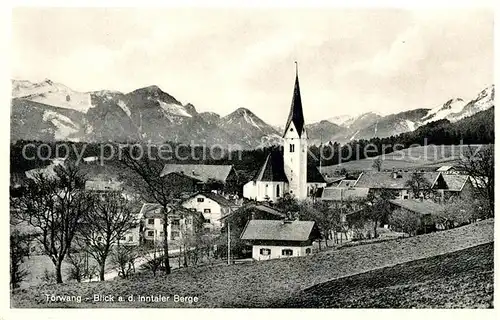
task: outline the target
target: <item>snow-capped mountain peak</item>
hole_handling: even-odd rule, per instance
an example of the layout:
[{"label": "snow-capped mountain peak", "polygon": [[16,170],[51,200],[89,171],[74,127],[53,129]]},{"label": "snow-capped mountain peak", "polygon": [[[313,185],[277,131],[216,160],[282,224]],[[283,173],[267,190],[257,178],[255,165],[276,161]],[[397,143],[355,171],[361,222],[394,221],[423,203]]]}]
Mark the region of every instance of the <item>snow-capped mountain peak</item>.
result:
[{"label": "snow-capped mountain peak", "polygon": [[38,83],[34,83],[24,80],[12,80],[12,98],[20,98],[62,108],[75,110],[82,112],[86,112],[92,107],[90,93],[77,92],[62,84],[54,82],[48,78],[43,81]]}]

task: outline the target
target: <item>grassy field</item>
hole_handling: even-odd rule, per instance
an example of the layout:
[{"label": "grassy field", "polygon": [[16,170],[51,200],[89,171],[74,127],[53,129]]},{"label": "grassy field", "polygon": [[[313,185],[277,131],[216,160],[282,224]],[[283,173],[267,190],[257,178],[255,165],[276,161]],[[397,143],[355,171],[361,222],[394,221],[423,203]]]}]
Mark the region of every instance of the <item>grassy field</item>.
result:
[{"label": "grassy field", "polygon": [[493,308],[494,262],[493,243],[482,245],[442,255],[401,264],[331,281],[314,286],[297,293],[295,297],[276,307],[301,308]]},{"label": "grassy field", "polygon": [[[33,307],[37,308],[50,307],[186,307],[263,307],[281,305],[303,290],[316,284],[381,268],[464,249],[493,241],[493,220],[487,220],[452,230],[402,239],[321,252],[311,256],[259,262],[252,262],[238,265],[191,268],[176,271],[167,277],[159,276],[155,278],[148,274],[137,275],[132,279],[77,284],[73,283],[41,286],[14,290],[11,296],[11,307]],[[47,303],[46,294],[81,296],[81,303],[73,302]],[[149,296],[160,295],[170,298],[167,302],[151,303],[138,301],[138,296]],[[115,299],[114,303],[92,302],[94,294],[106,294],[113,295]],[[197,297],[198,303],[174,301],[174,295],[193,297]],[[133,301],[116,302],[119,296],[127,297],[132,295]]]},{"label": "grassy field", "polygon": [[[468,152],[468,146],[459,146],[447,145],[439,146],[429,145],[427,146],[422,146],[405,149],[383,155],[382,157],[383,161],[382,169],[408,169],[425,167],[429,169],[434,168],[436,169],[444,165],[455,165],[460,155]],[[339,165],[326,166],[322,167],[322,173],[332,173],[343,168],[349,171],[366,171],[373,170],[372,165],[374,159],[371,158],[347,162]],[[474,149],[479,146],[473,146]]]}]

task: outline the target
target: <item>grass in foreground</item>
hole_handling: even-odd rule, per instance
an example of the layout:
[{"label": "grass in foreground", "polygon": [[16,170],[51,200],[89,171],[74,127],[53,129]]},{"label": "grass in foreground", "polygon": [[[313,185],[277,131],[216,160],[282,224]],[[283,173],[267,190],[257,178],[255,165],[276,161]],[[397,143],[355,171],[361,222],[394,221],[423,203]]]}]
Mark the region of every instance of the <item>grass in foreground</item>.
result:
[{"label": "grass in foreground", "polygon": [[335,280],[320,284],[304,290],[298,293],[291,299],[277,307],[300,308],[493,308],[494,264],[493,242],[475,247],[439,256],[414,261]]},{"label": "grass in foreground", "polygon": [[[11,296],[11,307],[37,308],[86,307],[155,307],[269,307],[278,306],[295,297],[297,293],[313,285],[341,278],[419,259],[426,258],[472,247],[493,241],[493,231],[494,221],[490,219],[456,229],[408,238],[327,251],[310,256],[250,263],[238,265],[190,268],[175,272],[168,276],[153,277],[149,274],[138,275],[134,279],[91,283],[50,285],[14,290]],[[122,296],[139,295],[143,296],[160,295],[170,297],[169,301],[157,303],[141,302],[137,300],[109,303],[91,301],[95,294]],[[82,302],[47,303],[45,294],[81,296]],[[174,295],[197,297],[198,303],[173,302]]]}]

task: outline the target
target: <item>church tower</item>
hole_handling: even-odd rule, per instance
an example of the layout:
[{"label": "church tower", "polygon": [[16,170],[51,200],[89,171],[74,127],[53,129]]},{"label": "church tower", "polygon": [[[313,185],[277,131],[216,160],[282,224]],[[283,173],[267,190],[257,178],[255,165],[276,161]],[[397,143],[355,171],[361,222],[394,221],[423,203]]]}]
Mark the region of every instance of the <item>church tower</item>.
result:
[{"label": "church tower", "polygon": [[296,198],[300,200],[307,198],[307,156],[308,150],[307,139],[300,92],[297,62],[295,62],[296,66],[296,75],[295,84],[290,112],[286,123],[283,135],[284,143],[284,171],[289,183],[289,192]]}]

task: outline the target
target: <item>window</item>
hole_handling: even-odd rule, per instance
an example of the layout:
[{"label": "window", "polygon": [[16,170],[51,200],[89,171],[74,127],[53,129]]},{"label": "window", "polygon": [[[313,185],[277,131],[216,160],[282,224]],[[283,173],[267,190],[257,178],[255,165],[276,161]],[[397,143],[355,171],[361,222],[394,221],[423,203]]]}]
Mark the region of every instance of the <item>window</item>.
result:
[{"label": "window", "polygon": [[293,250],[289,249],[282,249],[282,255],[285,256],[292,256],[293,254]]},{"label": "window", "polygon": [[266,256],[271,254],[271,249],[263,248],[261,248],[260,251],[260,255],[264,255]]},{"label": "window", "polygon": [[129,242],[133,242],[133,236],[129,236],[128,240]]},{"label": "window", "polygon": [[204,209],[204,213],[211,213],[211,209]]},{"label": "window", "polygon": [[408,194],[404,194],[403,197],[403,199],[409,199],[409,195]]},{"label": "window", "polygon": [[120,238],[121,241],[125,241],[126,239],[126,237],[124,236]]},{"label": "window", "polygon": [[98,236],[97,239],[97,241],[101,242],[102,241],[102,237],[100,236]]},{"label": "window", "polygon": [[294,152],[295,148],[295,145],[294,144],[290,144],[289,146],[289,150],[290,152]]},{"label": "window", "polygon": [[172,231],[171,233],[171,237],[172,239],[176,239],[179,238],[179,234],[180,235],[178,231]]},{"label": "window", "polygon": [[278,184],[276,187],[276,197],[280,197],[280,187]]},{"label": "window", "polygon": [[311,248],[306,248],[305,252],[306,254],[310,254],[311,252]]},{"label": "window", "polygon": [[160,231],[159,234],[160,237],[163,237],[164,236],[164,232],[162,231]]},{"label": "window", "polygon": [[150,225],[154,225],[154,219],[148,219],[148,224]]},{"label": "window", "polygon": [[154,236],[154,231],[148,231],[147,234],[147,236],[152,237]]},{"label": "window", "polygon": [[211,220],[209,219],[204,219],[204,223],[211,223]]},{"label": "window", "polygon": [[172,220],[172,226],[179,226],[180,224],[180,220],[178,219],[174,219],[176,220]]},{"label": "window", "polygon": [[203,197],[199,197],[198,199],[197,197],[197,202],[204,202],[204,198]]}]

